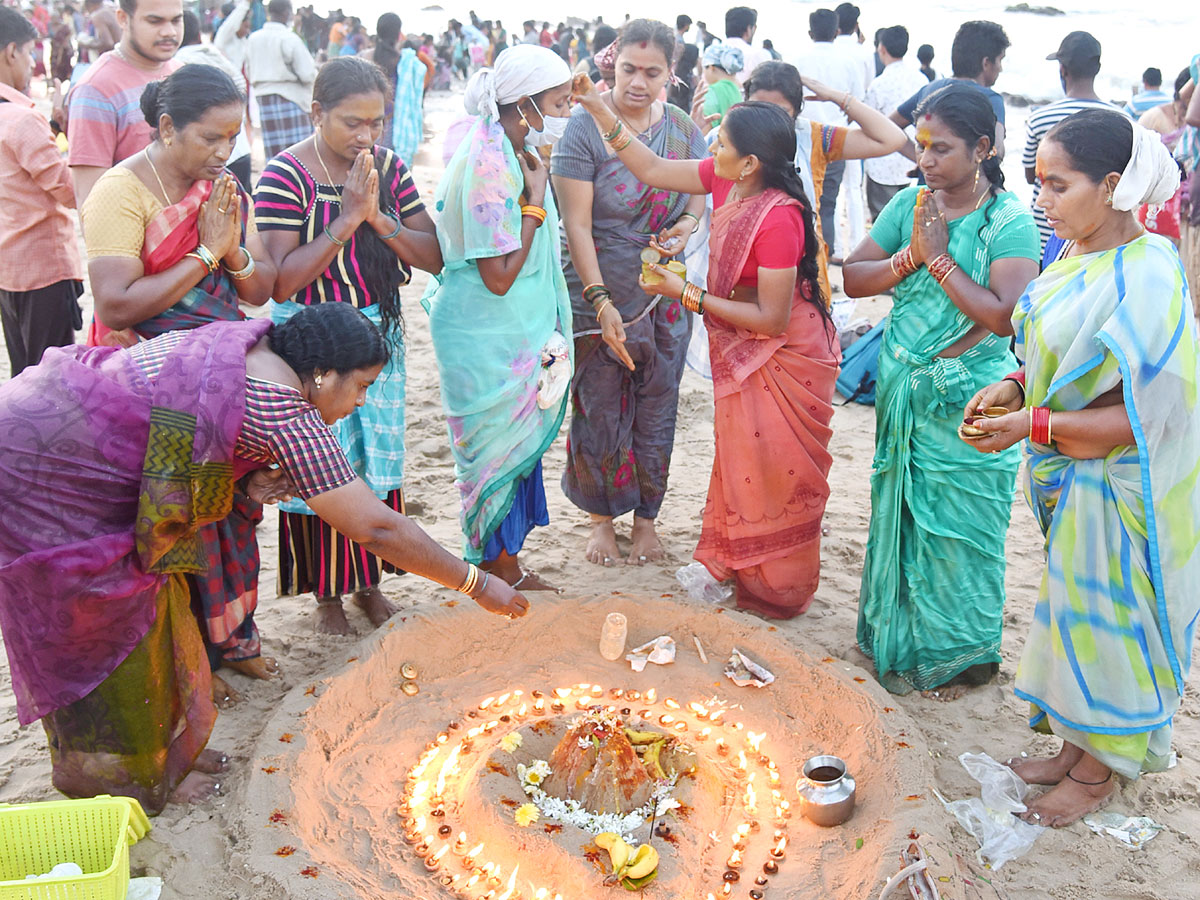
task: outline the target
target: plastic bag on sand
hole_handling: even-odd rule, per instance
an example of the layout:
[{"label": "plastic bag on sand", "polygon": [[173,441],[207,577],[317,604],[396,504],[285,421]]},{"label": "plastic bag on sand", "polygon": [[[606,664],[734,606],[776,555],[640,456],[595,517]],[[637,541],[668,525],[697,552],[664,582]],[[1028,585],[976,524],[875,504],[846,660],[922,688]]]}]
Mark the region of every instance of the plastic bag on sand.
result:
[{"label": "plastic bag on sand", "polygon": [[939,796],[946,808],[981,845],[976,855],[980,863],[997,870],[1006,862],[1024,855],[1032,846],[1042,828],[1021,820],[1012,814],[1026,811],[1023,799],[1029,787],[1010,769],[985,754],[964,753],[958,758],[970,776],[981,784],[981,797],[949,802]]},{"label": "plastic bag on sand", "polygon": [[697,562],[693,562],[677,570],[676,579],[693,600],[719,603],[730,599],[733,592],[732,586],[717,581],[703,564]]}]

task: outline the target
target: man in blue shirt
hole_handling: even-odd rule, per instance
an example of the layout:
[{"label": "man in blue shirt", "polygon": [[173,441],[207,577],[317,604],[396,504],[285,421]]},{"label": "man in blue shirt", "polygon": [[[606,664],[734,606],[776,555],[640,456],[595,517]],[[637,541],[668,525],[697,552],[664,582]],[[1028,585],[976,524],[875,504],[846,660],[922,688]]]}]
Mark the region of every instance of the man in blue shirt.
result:
[{"label": "man in blue shirt", "polygon": [[[1005,111],[1003,97],[992,89],[1002,70],[1003,60],[1010,42],[1001,26],[992,22],[975,20],[963,23],[956,34],[952,46],[952,77],[932,81],[900,105],[890,118],[903,129],[912,124],[914,111],[930,93],[953,82],[963,82],[981,91],[989,99],[997,118],[996,151],[1002,157],[1004,153]],[[915,161],[916,157],[915,147],[911,141],[900,151]]]},{"label": "man in blue shirt", "polygon": [[1147,111],[1161,105],[1172,102],[1172,98],[1161,89],[1162,83],[1162,74],[1159,68],[1150,67],[1145,70],[1142,76],[1142,90],[1135,95],[1124,107],[1124,111],[1136,121]]}]

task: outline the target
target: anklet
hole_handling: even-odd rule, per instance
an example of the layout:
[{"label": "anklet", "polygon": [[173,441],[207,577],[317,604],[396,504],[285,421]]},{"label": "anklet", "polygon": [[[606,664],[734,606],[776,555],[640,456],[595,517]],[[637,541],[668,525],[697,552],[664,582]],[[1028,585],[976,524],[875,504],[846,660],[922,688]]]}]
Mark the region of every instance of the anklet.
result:
[{"label": "anklet", "polygon": [[1091,782],[1081,780],[1072,775],[1071,771],[1066,772],[1066,777],[1078,784],[1086,786],[1098,786],[1107,783],[1112,777],[1112,772],[1111,769],[1109,773],[1103,780]]}]

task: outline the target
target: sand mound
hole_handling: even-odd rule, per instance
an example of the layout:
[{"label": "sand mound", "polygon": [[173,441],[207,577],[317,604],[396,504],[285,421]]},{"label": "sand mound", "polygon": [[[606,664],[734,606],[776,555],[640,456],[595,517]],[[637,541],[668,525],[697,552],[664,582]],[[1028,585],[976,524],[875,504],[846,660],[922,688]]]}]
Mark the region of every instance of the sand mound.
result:
[{"label": "sand mound", "polygon": [[[727,615],[677,599],[614,595],[601,598],[540,600],[536,616],[512,623],[482,618],[469,606],[421,610],[364,645],[353,664],[325,679],[315,692],[291,692],[259,742],[248,792],[248,819],[265,827],[251,830],[252,854],[298,898],[405,896],[423,900],[455,896],[438,882],[459,875],[456,888],[488,866],[466,896],[480,896],[490,874],[499,897],[519,864],[516,887],[528,899],[540,888],[564,898],[601,897],[607,862],[587,830],[543,817],[526,828],[515,825],[514,811],[528,801],[517,767],[555,759],[560,775],[584,771],[598,759],[620,769],[632,792],[588,792],[591,801],[620,803],[622,811],[648,792],[643,758],[629,759],[618,741],[568,753],[568,733],[578,742],[586,709],[604,709],[635,730],[654,729],[675,739],[666,767],[687,771],[672,791],[678,806],[663,818],[653,840],[661,856],[659,878],[645,894],[666,898],[720,896],[732,849],[742,849],[737,895],[746,895],[779,835],[787,834],[787,856],[768,886],[770,897],[862,896],[894,867],[887,861],[854,857],[856,838],[898,849],[906,830],[895,815],[905,796],[920,792],[929,781],[926,753],[905,714],[882,705],[884,695],[855,668],[814,657],[767,623]],[[819,829],[796,813],[795,784],[804,761],[819,752],[840,755],[859,782],[855,817],[842,828]],[[601,622],[613,610],[630,618],[630,647],[663,633],[675,636],[679,649],[675,663],[633,674],[625,661],[607,662],[595,649]],[[776,682],[765,689],[738,688],[720,673],[734,645],[775,672]],[[400,691],[404,663],[418,666],[420,693],[411,697]],[[706,665],[693,649],[693,633],[709,652]],[[648,823],[633,832],[639,843],[650,839]],[[500,745],[510,732],[522,736],[518,747]],[[466,865],[461,858],[482,845]]]}]

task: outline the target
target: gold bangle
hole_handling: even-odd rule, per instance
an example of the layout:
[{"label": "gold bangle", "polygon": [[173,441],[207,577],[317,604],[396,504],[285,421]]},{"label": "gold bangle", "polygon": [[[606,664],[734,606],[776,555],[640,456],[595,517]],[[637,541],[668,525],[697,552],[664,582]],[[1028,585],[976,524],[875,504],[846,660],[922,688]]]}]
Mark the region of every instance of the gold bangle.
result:
[{"label": "gold bangle", "polygon": [[605,298],[596,309],[596,318],[598,322],[602,313],[608,306],[614,306],[613,302],[610,298]]},{"label": "gold bangle", "polygon": [[468,562],[468,571],[463,583],[456,589],[460,593],[469,595],[477,584],[479,576],[479,568],[474,564]]},{"label": "gold bangle", "polygon": [[209,249],[202,243],[198,243],[195,252],[208,269],[210,274],[216,271],[219,266],[219,262]]},{"label": "gold bangle", "polygon": [[1047,413],[1047,445],[1051,444],[1053,443],[1052,432],[1052,410]]}]

